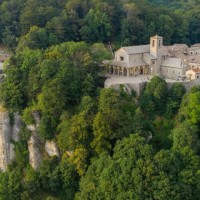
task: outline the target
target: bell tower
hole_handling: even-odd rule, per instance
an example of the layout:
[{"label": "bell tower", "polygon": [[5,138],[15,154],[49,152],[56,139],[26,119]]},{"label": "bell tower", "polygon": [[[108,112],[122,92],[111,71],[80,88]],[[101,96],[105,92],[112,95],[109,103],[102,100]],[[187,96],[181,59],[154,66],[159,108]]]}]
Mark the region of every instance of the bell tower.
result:
[{"label": "bell tower", "polygon": [[162,53],[163,41],[163,37],[156,35],[150,38],[150,54],[154,56],[155,58],[155,63],[151,68],[153,69],[152,72],[154,75],[160,75],[162,60]]},{"label": "bell tower", "polygon": [[160,49],[162,48],[163,44],[163,37],[156,35],[150,38],[150,54],[151,54],[156,58],[158,58],[159,57],[161,52]]}]

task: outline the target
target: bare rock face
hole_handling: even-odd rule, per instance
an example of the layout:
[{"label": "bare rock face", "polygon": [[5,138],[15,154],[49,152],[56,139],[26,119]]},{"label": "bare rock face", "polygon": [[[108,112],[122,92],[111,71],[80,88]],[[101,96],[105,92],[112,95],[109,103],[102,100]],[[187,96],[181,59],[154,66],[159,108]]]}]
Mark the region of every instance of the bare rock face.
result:
[{"label": "bare rock face", "polygon": [[22,125],[22,121],[19,114],[18,113],[14,113],[14,123],[11,130],[12,136],[11,135],[12,140],[15,140],[13,141],[18,142],[20,138],[19,136],[19,132]]},{"label": "bare rock face", "polygon": [[53,141],[51,141],[47,140],[45,144],[45,150],[48,154],[50,157],[56,156],[59,157],[59,153],[56,143]]},{"label": "bare rock face", "polygon": [[27,128],[33,133],[28,141],[29,158],[29,162],[33,169],[37,170],[40,166],[42,161],[42,157],[41,148],[42,144],[38,134],[38,128],[40,120],[39,114],[36,112],[33,113],[33,114],[36,124],[28,125]]},{"label": "bare rock face", "polygon": [[[11,139],[16,142],[18,142],[20,139],[19,132],[22,125],[22,121],[19,114],[18,113],[14,113],[13,126],[11,128]],[[13,161],[15,160],[15,155],[14,144],[10,143],[10,160]]]},{"label": "bare rock face", "polygon": [[7,111],[5,109],[1,108],[0,115],[0,169],[3,171],[5,171],[8,164],[10,164],[11,160],[10,161],[10,156],[11,150],[10,152],[11,146],[10,148],[11,131],[9,115]]},{"label": "bare rock face", "polygon": [[34,168],[33,169],[37,170],[39,168],[42,161],[42,156],[40,152],[40,141],[37,135],[36,134],[32,134],[32,135],[29,140],[28,143],[29,157],[29,161],[30,165]]}]

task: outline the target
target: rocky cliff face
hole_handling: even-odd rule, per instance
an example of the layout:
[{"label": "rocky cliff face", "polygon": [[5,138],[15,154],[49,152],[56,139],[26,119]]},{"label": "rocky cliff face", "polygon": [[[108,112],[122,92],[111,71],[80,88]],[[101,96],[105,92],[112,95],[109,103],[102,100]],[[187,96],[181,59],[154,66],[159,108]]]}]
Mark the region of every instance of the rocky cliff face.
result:
[{"label": "rocky cliff face", "polygon": [[11,140],[16,141],[20,140],[19,139],[19,132],[21,124],[21,121],[19,115],[17,114],[14,115],[13,124],[12,128],[10,122],[9,114],[6,110],[1,107],[0,112],[0,169],[3,171],[5,171],[7,167],[7,165],[11,163],[15,158],[14,146],[11,142]]},{"label": "rocky cliff face", "polygon": [[28,142],[29,157],[29,161],[30,165],[34,168],[33,169],[37,170],[39,168],[42,161],[42,156],[40,148],[40,143],[41,143],[39,139],[37,134],[32,134]]},{"label": "rocky cliff face", "polygon": [[10,153],[11,149],[10,147],[10,143],[11,133],[10,135],[11,130],[9,116],[8,112],[4,110],[1,110],[0,115],[0,169],[3,171],[5,171],[7,166],[10,162]]},{"label": "rocky cliff face", "polygon": [[[13,145],[12,141],[18,142],[20,139],[19,132],[22,125],[22,121],[18,113],[15,113],[13,117],[13,122],[11,127],[11,123],[8,111],[0,106],[0,170],[5,171],[7,167],[15,158],[14,143]],[[38,128],[40,120],[39,114],[35,112],[34,114],[33,112],[34,119],[35,117],[36,124],[27,126],[27,127],[32,133],[30,139],[28,140],[29,160],[31,166],[36,170],[39,168],[42,161],[42,151],[46,151],[46,152],[50,157],[54,156],[58,156],[59,158],[59,152],[55,142],[54,141],[50,141],[42,142],[38,134]]]},{"label": "rocky cliff face", "polygon": [[39,114],[36,112],[34,112],[33,115],[35,120],[35,124],[28,125],[27,127],[32,133],[30,139],[28,141],[29,158],[29,162],[33,169],[37,170],[39,168],[42,161],[42,154],[41,149],[42,143],[39,137],[38,132],[38,128],[40,120]]},{"label": "rocky cliff face", "polygon": [[59,158],[59,152],[56,143],[53,141],[47,141],[45,142],[41,140],[38,133],[38,129],[40,121],[40,117],[38,113],[34,111],[33,115],[36,123],[34,125],[30,125],[26,127],[32,132],[32,134],[28,142],[29,156],[29,161],[31,166],[36,170],[40,167],[43,157],[42,159],[42,155],[44,150],[50,157],[54,156],[58,156]]}]

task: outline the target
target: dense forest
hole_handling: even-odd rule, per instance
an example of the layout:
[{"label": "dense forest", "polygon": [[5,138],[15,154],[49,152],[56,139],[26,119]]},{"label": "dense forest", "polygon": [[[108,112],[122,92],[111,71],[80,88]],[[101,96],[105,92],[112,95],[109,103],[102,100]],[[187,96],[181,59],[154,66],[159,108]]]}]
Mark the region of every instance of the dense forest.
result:
[{"label": "dense forest", "polygon": [[[61,43],[67,41],[84,41],[90,44],[97,42],[111,43],[115,46],[119,46],[148,43],[150,37],[156,33],[163,36],[166,44],[175,43],[185,43],[190,44],[199,42],[200,28],[199,1],[195,0],[185,1],[186,0],[175,1],[153,0],[140,0],[139,2],[135,0],[74,0],[12,0],[2,0],[0,8],[0,40],[14,51],[18,44],[26,39],[33,41],[32,48],[46,48],[51,45]],[[39,41],[34,45],[34,40]]]},{"label": "dense forest", "polygon": [[[103,88],[104,79],[100,75],[103,71],[101,65],[103,60],[113,58],[108,46],[109,42],[114,49],[122,45],[145,44],[149,42],[149,37],[157,33],[164,37],[165,44],[178,43],[200,43],[200,10],[199,1],[126,0],[1,0],[0,11],[0,39],[12,52],[11,58],[5,65],[5,71],[6,77],[0,87],[0,96],[1,102],[10,113],[11,118],[14,112],[20,113],[24,123],[20,131],[20,141],[15,144],[16,160],[10,165],[5,173],[0,173],[0,200],[86,200],[90,199],[115,200],[170,200],[200,200],[200,87],[194,87],[188,94],[181,83],[175,83],[169,90],[164,79],[156,76],[147,84],[142,94],[138,97],[135,92],[126,93],[122,85],[118,91],[110,88]],[[41,118],[39,126],[39,136],[41,141],[50,140],[56,141],[61,155],[60,158],[45,156],[39,169],[35,171],[30,165],[27,144],[30,134],[27,125],[36,123],[33,116],[33,112],[38,112]]]}]

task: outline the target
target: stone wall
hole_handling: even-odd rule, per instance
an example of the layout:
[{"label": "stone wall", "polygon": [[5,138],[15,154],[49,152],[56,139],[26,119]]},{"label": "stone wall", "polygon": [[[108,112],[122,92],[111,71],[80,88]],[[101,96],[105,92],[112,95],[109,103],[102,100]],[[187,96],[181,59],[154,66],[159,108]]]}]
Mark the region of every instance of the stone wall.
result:
[{"label": "stone wall", "polygon": [[[138,83],[136,83],[132,84],[134,83],[118,84],[105,84],[105,88],[109,88],[110,87],[115,89],[119,89],[120,87],[120,85],[126,85],[130,88],[135,91],[137,95],[140,95],[142,92],[144,88],[147,83],[147,81],[145,81]],[[200,86],[200,79],[196,79],[194,80],[185,82],[181,81],[179,81],[177,82],[183,84],[186,89],[186,92],[189,92],[190,91],[192,87],[196,86]],[[167,82],[167,86],[169,90],[175,82]]]},{"label": "stone wall", "polygon": [[[182,84],[183,84],[184,88],[185,86],[186,92],[190,92],[191,88],[195,86],[200,86],[200,80],[198,79],[194,79],[196,80],[193,80],[189,82],[190,81],[186,82],[178,82]],[[173,83],[167,83],[168,90],[169,89],[172,87]]]},{"label": "stone wall", "polygon": [[140,82],[142,83],[138,83],[132,84],[133,83],[122,84],[118,84],[108,85],[110,86],[106,85],[106,88],[110,88],[109,87],[113,88],[117,90],[120,88],[120,85],[125,85],[129,87],[131,89],[135,91],[137,95],[140,95],[142,92],[146,84],[146,82]]}]

